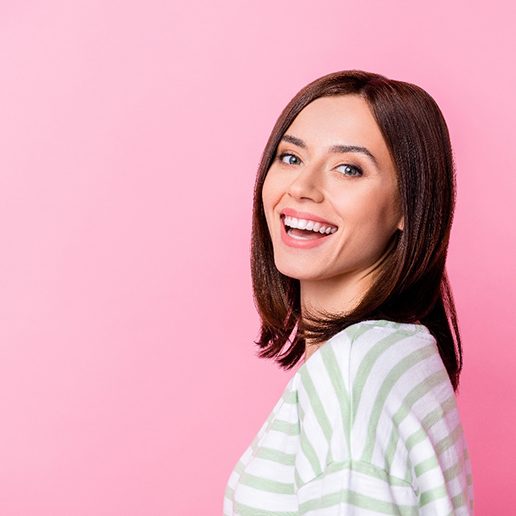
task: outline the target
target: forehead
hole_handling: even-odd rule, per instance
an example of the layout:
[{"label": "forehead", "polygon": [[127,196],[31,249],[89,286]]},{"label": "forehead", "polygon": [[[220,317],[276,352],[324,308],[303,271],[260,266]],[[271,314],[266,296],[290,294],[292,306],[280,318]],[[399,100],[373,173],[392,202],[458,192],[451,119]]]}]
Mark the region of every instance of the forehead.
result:
[{"label": "forehead", "polygon": [[325,147],[336,144],[357,145],[366,146],[377,158],[379,162],[390,165],[390,157],[388,149],[383,137],[369,106],[363,98],[357,95],[338,95],[340,96],[323,97],[316,99],[309,104],[299,113],[290,126],[287,133],[300,138],[306,142],[309,148]]}]

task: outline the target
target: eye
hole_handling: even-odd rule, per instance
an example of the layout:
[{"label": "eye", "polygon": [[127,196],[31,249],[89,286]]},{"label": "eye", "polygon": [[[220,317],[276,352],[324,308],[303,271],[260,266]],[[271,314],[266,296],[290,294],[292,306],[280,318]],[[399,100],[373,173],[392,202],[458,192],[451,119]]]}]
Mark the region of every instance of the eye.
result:
[{"label": "eye", "polygon": [[340,165],[336,168],[343,167],[344,167],[344,175],[353,176],[359,176],[363,175],[361,168],[356,166],[347,164],[342,164],[344,165]]},{"label": "eye", "polygon": [[[280,153],[277,158],[279,161],[285,164],[292,165],[297,163],[292,162],[291,158],[295,158],[293,159],[296,160],[300,161],[298,157],[291,153],[290,153],[284,152],[286,153]],[[286,162],[283,158],[287,158]]]}]

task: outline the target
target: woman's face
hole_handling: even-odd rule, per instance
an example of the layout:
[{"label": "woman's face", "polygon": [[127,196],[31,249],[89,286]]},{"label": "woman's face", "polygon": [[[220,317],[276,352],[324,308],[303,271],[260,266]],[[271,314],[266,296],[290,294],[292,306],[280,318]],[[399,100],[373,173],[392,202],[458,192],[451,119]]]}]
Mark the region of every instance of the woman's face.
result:
[{"label": "woman's face", "polygon": [[[365,100],[356,94],[317,98],[300,112],[285,133],[264,182],[262,197],[267,224],[272,239],[276,268],[285,275],[302,280],[318,280],[339,277],[344,281],[348,277],[363,277],[374,268],[396,228],[403,229],[403,220],[400,208],[395,168],[383,137]],[[305,230],[285,228],[283,210],[310,221],[324,220],[331,224],[330,232],[326,237],[315,231],[321,227],[311,222]],[[289,237],[286,230],[293,231]]]}]

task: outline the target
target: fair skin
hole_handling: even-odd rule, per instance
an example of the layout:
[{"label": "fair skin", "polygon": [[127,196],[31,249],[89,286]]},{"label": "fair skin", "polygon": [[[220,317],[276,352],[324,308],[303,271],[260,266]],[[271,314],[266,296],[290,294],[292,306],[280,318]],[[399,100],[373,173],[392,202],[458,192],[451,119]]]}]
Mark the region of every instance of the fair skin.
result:
[{"label": "fair skin", "polygon": [[[300,112],[285,133],[263,185],[262,198],[266,218],[273,245],[275,265],[282,274],[300,281],[301,309],[323,309],[333,313],[344,313],[349,311],[359,302],[370,286],[377,266],[393,233],[403,227],[395,167],[380,130],[366,101],[357,94],[317,98]],[[324,238],[324,242],[312,248],[297,248],[285,244],[281,237],[282,222],[280,210],[290,208],[318,216],[338,227],[337,231]],[[329,152],[329,148],[336,145],[352,146],[356,149],[341,149],[337,152]],[[305,361],[318,347],[307,342]]]}]

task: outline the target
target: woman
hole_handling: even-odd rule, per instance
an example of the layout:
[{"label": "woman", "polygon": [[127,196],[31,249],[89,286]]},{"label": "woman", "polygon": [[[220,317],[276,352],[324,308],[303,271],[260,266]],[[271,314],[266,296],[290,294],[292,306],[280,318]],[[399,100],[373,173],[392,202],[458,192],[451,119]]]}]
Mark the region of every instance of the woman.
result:
[{"label": "woman", "polygon": [[451,146],[446,123],[436,102],[420,87],[376,74],[353,70],[331,73],[307,85],[288,104],[276,122],[263,154],[255,185],[251,259],[254,296],[262,320],[259,357],[274,358],[287,369],[304,360],[248,449],[244,452],[228,479],[224,500],[224,515],[352,515],[380,514],[463,515],[473,514],[473,489],[470,460],[455,398],[462,366],[462,350],[455,309],[445,270],[445,263],[455,203],[455,178]]}]

